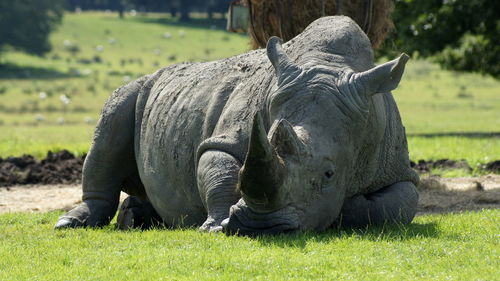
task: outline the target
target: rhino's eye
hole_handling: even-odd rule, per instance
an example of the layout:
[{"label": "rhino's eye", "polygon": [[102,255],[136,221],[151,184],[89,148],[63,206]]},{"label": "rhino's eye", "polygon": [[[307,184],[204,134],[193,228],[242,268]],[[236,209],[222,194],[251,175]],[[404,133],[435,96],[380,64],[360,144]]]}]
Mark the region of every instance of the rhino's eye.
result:
[{"label": "rhino's eye", "polygon": [[332,178],[334,174],[332,170],[327,170],[324,174],[327,179],[328,179]]}]

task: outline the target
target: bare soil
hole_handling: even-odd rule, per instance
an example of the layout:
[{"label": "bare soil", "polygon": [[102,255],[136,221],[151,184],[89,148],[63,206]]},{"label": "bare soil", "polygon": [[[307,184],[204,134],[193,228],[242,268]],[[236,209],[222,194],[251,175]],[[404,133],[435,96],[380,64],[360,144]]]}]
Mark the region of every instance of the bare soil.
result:
[{"label": "bare soil", "polygon": [[[444,178],[436,177],[423,177],[418,188],[420,193],[419,210],[419,214],[454,212],[470,210],[478,210],[486,208],[500,208],[500,175],[494,175],[492,174],[479,177]],[[68,210],[75,206],[81,202],[81,186],[76,184],[69,185],[59,184],[54,185],[19,185],[2,188],[0,188],[0,213],[13,212],[43,212],[55,210]],[[126,197],[126,193],[122,193],[122,200]]]},{"label": "bare soil", "polygon": [[[39,184],[43,185],[66,184],[76,184],[80,183],[82,174],[82,167],[86,156],[77,157],[65,149],[56,153],[49,151],[45,159],[39,160],[30,155],[24,155],[20,157],[9,157],[5,159],[0,158],[0,188],[16,185],[28,185]],[[411,167],[420,173],[424,174],[435,168],[473,170],[465,160],[459,160],[441,159],[436,161],[428,160],[430,161],[420,160],[417,162],[411,162]],[[496,160],[485,164],[480,168],[488,172],[500,174],[500,160]]]},{"label": "bare soil", "polygon": [[430,177],[422,178],[418,187],[420,196],[418,209],[419,214],[434,213],[457,212],[469,210],[475,210],[495,208],[500,208],[500,175],[489,174],[481,177],[464,177],[450,178]]},{"label": "bare soil", "polygon": [[[70,185],[57,184],[55,185],[18,185],[5,188],[0,188],[0,213],[15,212],[44,212],[56,210],[63,210],[67,211],[71,209],[81,202],[82,192],[81,185],[74,184]],[[128,196],[124,193],[121,193],[121,201]]]},{"label": "bare soil", "polygon": [[30,155],[24,155],[20,157],[9,157],[5,159],[0,158],[0,188],[4,186],[31,184],[74,184],[80,182],[82,174],[82,168],[85,156],[77,157],[65,149],[56,153],[49,151],[46,158],[39,161]]}]

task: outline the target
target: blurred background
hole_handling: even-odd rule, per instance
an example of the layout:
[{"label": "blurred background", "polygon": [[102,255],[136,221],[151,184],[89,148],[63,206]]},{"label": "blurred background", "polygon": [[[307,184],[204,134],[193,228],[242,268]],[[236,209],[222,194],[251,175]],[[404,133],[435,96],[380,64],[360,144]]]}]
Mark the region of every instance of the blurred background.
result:
[{"label": "blurred background", "polygon": [[[39,159],[44,158],[49,150],[55,152],[65,149],[77,156],[85,155],[90,145],[93,130],[104,102],[114,89],[139,77],[171,64],[187,61],[209,61],[236,55],[261,46],[270,35],[278,35],[286,40],[292,38],[318,17],[335,14],[352,16],[369,36],[376,50],[377,61],[392,59],[402,51],[412,55],[412,59],[400,87],[394,92],[407,130],[411,159],[418,164],[418,160],[433,161],[448,159],[460,163],[457,169],[449,170],[440,166],[431,167],[431,172],[451,176],[487,173],[486,167],[500,158],[500,23],[500,2],[492,0],[386,0],[326,1],[247,0],[234,2],[228,25],[228,11],[232,1],[218,0],[199,1],[105,0],[0,0],[0,157],[32,155]],[[228,28],[241,33],[227,32]]]}]

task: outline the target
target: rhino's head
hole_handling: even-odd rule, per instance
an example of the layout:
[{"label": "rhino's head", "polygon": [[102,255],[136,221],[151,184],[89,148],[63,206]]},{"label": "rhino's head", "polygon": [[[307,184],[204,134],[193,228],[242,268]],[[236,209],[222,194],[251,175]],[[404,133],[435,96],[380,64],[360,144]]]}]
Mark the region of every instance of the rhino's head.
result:
[{"label": "rhino's head", "polygon": [[[268,57],[274,66],[278,82],[278,90],[271,96],[267,112],[257,114],[253,121],[249,147],[244,164],[240,171],[239,186],[243,198],[235,205],[231,207],[230,217],[224,221],[223,225],[227,231],[248,234],[291,232],[309,230],[322,230],[333,224],[338,216],[344,201],[349,179],[353,174],[359,161],[364,161],[358,158],[362,134],[358,131],[366,127],[369,105],[372,95],[391,91],[396,88],[401,78],[408,57],[404,54],[398,58],[364,72],[356,73],[347,67],[338,69],[321,66],[300,67],[291,62],[283,50],[279,38],[274,37],[269,40],[267,48]],[[266,124],[270,124],[270,128],[266,133]]]}]

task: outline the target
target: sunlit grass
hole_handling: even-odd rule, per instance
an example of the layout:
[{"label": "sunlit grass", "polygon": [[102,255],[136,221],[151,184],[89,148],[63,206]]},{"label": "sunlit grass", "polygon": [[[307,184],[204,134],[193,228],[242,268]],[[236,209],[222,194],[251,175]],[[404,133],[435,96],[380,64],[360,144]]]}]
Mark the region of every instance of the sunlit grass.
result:
[{"label": "sunlit grass", "polygon": [[254,239],[213,234],[201,233],[193,229],[181,230],[117,231],[112,226],[96,230],[86,229],[54,231],[52,227],[60,213],[36,214],[5,214],[0,216],[0,280],[243,280],[449,280],[496,280],[500,273],[500,261],[498,257],[500,214],[499,209],[458,214],[418,216],[410,226],[389,226],[357,230],[333,230],[323,233],[311,233],[294,236],[261,237]]},{"label": "sunlit grass", "polygon": [[498,159],[500,156],[500,138],[475,138],[453,137],[436,137],[432,138],[418,137],[409,137],[408,139],[410,151],[410,158],[417,160],[421,159],[430,160],[434,160],[450,158],[452,154],[454,159],[458,160],[466,158],[471,166],[476,166],[480,164]]},{"label": "sunlit grass", "polygon": [[63,129],[57,125],[53,126],[23,126],[15,128],[10,127],[2,128],[2,134],[0,134],[0,157],[11,156],[19,156],[25,154],[29,154],[40,159],[45,158],[48,151],[56,152],[61,150],[66,149],[79,157],[88,151],[92,138],[93,126],[83,125],[67,126]]}]

